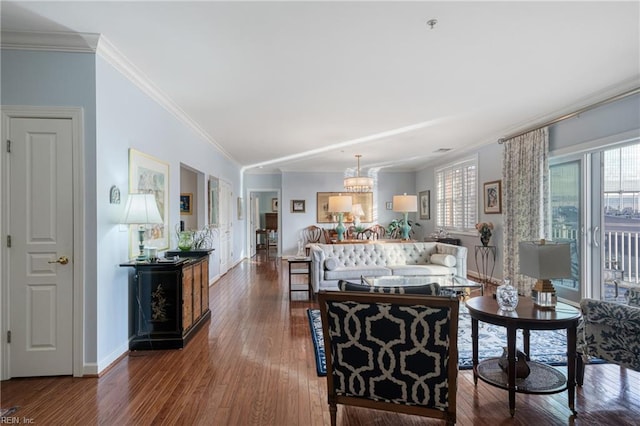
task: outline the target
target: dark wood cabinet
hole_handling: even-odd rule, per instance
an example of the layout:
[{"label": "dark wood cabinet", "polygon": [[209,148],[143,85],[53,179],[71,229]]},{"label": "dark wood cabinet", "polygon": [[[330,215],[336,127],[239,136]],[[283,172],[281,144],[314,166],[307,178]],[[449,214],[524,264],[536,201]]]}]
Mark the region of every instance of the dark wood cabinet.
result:
[{"label": "dark wood cabinet", "polygon": [[194,257],[181,257],[171,261],[161,261],[153,263],[126,263],[121,266],[134,268],[130,281],[131,327],[129,346],[130,350],[183,348],[191,338],[211,316],[209,305],[208,268],[208,252],[206,256]]}]

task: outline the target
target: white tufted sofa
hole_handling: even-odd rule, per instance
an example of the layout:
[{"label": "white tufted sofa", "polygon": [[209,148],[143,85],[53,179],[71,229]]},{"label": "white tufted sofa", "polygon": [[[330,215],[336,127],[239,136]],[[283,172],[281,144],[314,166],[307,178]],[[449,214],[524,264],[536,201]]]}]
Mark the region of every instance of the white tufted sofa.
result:
[{"label": "white tufted sofa", "polygon": [[320,290],[338,290],[338,280],[345,280],[358,283],[362,276],[381,276],[400,275],[411,276],[434,275],[453,275],[467,277],[467,248],[458,246],[434,242],[408,242],[406,243],[342,244],[315,244],[311,246],[311,281],[315,294]]}]

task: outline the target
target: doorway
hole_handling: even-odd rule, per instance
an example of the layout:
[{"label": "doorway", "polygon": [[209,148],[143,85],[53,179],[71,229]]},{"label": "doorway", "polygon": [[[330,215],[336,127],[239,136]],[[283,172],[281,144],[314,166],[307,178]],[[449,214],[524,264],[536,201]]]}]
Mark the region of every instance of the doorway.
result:
[{"label": "doorway", "polygon": [[84,191],[82,124],[82,110],[77,108],[3,107],[3,138],[8,145],[2,151],[3,172],[0,178],[2,190],[2,234],[7,236],[7,244],[3,246],[2,265],[2,353],[1,378],[60,375],[82,376],[84,363],[83,346],[83,287],[84,241],[82,195]]},{"label": "doorway", "polygon": [[249,219],[248,223],[249,249],[250,257],[254,257],[259,250],[269,250],[274,251],[276,259],[280,253],[280,240],[279,235],[281,218],[280,217],[280,194],[279,190],[273,189],[268,190],[248,190],[249,196]]}]

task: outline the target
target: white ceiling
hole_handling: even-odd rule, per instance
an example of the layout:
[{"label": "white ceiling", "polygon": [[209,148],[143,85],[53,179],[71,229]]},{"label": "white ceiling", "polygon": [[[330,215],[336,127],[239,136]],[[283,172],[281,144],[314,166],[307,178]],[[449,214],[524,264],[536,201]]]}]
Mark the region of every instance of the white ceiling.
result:
[{"label": "white ceiling", "polygon": [[[640,85],[640,5],[639,1],[615,2],[300,2],[185,1],[161,2],[1,2],[2,30],[98,33],[103,37],[241,166],[254,166],[249,171],[285,171],[343,170],[356,164],[355,154],[362,154],[363,175],[373,166],[393,170],[413,170],[476,147]],[[439,20],[432,30],[425,23],[430,19]],[[441,148],[452,149],[448,154],[436,153]]]}]

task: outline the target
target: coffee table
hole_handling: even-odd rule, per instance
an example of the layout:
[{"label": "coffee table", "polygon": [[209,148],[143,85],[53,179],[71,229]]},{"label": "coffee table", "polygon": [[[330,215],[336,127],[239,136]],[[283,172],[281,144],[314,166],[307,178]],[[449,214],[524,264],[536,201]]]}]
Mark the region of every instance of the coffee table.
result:
[{"label": "coffee table", "polygon": [[431,275],[427,276],[398,276],[362,277],[362,283],[371,286],[401,286],[424,285],[432,283],[438,283],[441,289],[446,289],[457,295],[464,295],[466,290],[476,289],[480,288],[483,295],[483,284],[459,276],[449,275]]},{"label": "coffee table", "polygon": [[[515,411],[515,393],[538,394],[551,394],[568,390],[568,405],[573,414],[577,414],[575,407],[576,339],[577,327],[581,314],[579,310],[567,304],[558,303],[555,310],[541,310],[534,306],[530,298],[520,297],[515,312],[503,312],[495,299],[491,295],[467,299],[466,304],[471,317],[474,383],[477,385],[478,378],[491,385],[508,390],[510,414],[513,418]],[[567,329],[567,377],[560,371],[548,365],[530,360],[530,330],[556,330]],[[491,358],[478,362],[478,320],[507,328],[508,374],[504,373],[498,365],[499,358]],[[526,379],[516,379],[516,329],[523,329],[524,350],[531,372]]]}]

